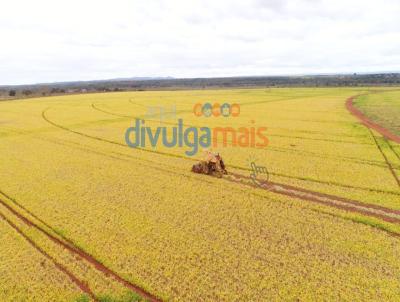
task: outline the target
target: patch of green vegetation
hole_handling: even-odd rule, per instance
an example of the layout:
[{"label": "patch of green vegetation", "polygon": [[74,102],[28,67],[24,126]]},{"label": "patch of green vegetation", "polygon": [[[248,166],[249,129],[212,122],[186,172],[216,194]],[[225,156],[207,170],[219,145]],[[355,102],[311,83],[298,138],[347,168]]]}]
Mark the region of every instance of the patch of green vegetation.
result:
[{"label": "patch of green vegetation", "polygon": [[88,295],[84,294],[85,295],[82,295],[75,300],[74,302],[90,302],[90,299]]},{"label": "patch of green vegetation", "polygon": [[371,120],[379,124],[388,129],[395,134],[400,135],[400,91],[388,91],[390,92],[379,93],[375,93],[364,96],[361,96],[355,100],[354,104],[358,108]]},{"label": "patch of green vegetation", "polygon": [[146,302],[147,300],[143,298],[139,295],[137,293],[131,292],[127,292],[118,298],[107,295],[99,297],[98,300],[101,302]]}]

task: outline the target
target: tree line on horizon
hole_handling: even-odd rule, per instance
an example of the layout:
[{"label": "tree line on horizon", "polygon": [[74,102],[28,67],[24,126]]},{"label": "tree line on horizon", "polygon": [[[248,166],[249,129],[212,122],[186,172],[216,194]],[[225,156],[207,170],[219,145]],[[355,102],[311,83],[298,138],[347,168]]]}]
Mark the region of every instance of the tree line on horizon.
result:
[{"label": "tree line on horizon", "polygon": [[91,81],[63,82],[59,83],[30,85],[8,86],[0,87],[0,96],[4,98],[14,98],[82,93],[101,92],[136,91],[170,89],[197,89],[220,88],[233,88],[279,87],[343,87],[366,86],[400,86],[400,73],[391,73],[389,74],[363,74],[341,75],[289,76],[259,77],[235,77],[215,78],[157,79],[134,80],[130,79]]}]

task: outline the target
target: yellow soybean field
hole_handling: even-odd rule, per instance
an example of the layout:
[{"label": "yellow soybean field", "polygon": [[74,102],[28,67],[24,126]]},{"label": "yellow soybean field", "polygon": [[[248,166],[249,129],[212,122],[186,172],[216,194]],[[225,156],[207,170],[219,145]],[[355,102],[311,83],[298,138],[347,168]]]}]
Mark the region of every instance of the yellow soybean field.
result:
[{"label": "yellow soybean field", "polygon": [[[400,301],[400,145],[365,124],[346,107],[346,102],[354,95],[353,104],[377,123],[388,120],[386,127],[398,130],[400,119],[397,115],[385,116],[390,109],[372,111],[379,99],[399,107],[400,94],[394,88],[279,88],[216,90],[119,92],[36,98],[0,102],[0,301],[42,301],[317,301]],[[202,148],[193,156],[187,155],[188,145],[168,147],[161,143],[131,148],[126,144],[126,130],[134,126],[135,118],[141,118],[155,134],[157,127],[173,128],[181,118],[185,128],[265,127],[268,144],[262,147],[233,146],[233,138],[216,137],[218,144],[212,149],[221,153],[229,173],[220,178],[191,173],[191,166],[202,157]],[[234,103],[240,105],[239,116],[197,116],[192,112],[195,104]],[[251,181],[251,161],[268,169],[269,178],[265,185],[255,186]],[[176,108],[176,116],[162,117],[148,109],[161,108]]]}]

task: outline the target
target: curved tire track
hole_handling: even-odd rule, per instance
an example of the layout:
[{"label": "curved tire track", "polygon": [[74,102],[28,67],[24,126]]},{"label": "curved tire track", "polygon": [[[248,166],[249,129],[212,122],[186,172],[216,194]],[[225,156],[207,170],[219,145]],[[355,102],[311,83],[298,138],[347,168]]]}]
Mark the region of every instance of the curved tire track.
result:
[{"label": "curved tire track", "polygon": [[[317,192],[301,188],[273,182],[269,182],[268,185],[263,186],[262,189],[266,189],[272,192],[306,200],[317,202],[343,209],[350,211],[357,212],[364,215],[377,217],[389,222],[398,223],[397,215],[400,215],[400,211],[365,203],[336,196]],[[50,226],[19,203],[17,201],[0,190],[0,193],[6,197],[33,217],[52,230],[56,233]],[[171,173],[180,176],[194,178],[184,174],[157,166],[158,165],[148,165],[153,169],[159,170],[166,173]],[[250,180],[250,178],[241,174],[233,173],[229,174],[235,177],[234,182],[238,182],[239,179]],[[113,156],[112,159],[127,160],[122,158]],[[126,154],[126,156],[135,160],[139,159]],[[201,182],[207,182],[209,185],[213,184],[201,178]],[[223,177],[228,181],[232,181],[228,176]],[[99,154],[106,156],[108,154],[96,152]],[[62,238],[72,243],[68,238]],[[92,151],[89,149],[82,149],[85,151]]]},{"label": "curved tire track", "polygon": [[[360,144],[363,145],[372,145],[369,143],[358,142],[348,141],[338,140],[332,139],[314,138],[299,136],[282,135],[274,134],[269,134],[269,136],[276,137],[292,138],[297,139],[311,140],[320,141],[336,142],[341,143]],[[117,117],[130,118],[136,119],[143,118],[143,116],[130,116],[112,112],[100,108],[94,103],[91,104],[92,108],[100,112]],[[178,124],[176,122],[172,122],[162,121],[161,123],[163,124],[172,125],[176,126]],[[182,125],[188,127],[194,127],[199,128],[202,126],[198,125],[188,124],[183,123]],[[146,121],[153,122],[161,122],[157,120],[147,119],[146,120]],[[178,111],[175,113],[189,112],[186,110],[180,110],[182,111]],[[230,143],[232,141],[226,140]]]},{"label": "curved tire track", "polygon": [[[269,182],[267,187],[263,188],[272,192],[289,196],[309,201],[315,202],[364,215],[382,219],[382,220],[393,223],[400,223],[400,211],[352,200],[336,196],[313,191],[301,188],[278,183]],[[59,125],[47,119],[43,111],[43,118],[56,127],[82,135],[88,137],[92,137],[83,133],[78,132]],[[145,149],[141,149],[141,150],[160,154],[188,159],[193,161],[194,159],[182,156]],[[99,140],[116,144],[126,147],[126,145],[96,137],[93,137]],[[238,174],[231,174],[242,179],[249,179],[249,177]],[[390,193],[398,195],[395,191]],[[346,186],[351,188],[354,186],[346,185]],[[229,181],[232,179],[226,179]]]},{"label": "curved tire track", "polygon": [[[399,192],[381,190],[379,189],[348,185],[330,181],[328,182],[315,179],[306,178],[287,175],[279,173],[274,173],[272,172],[269,174],[286,178],[299,180],[329,185],[345,188],[357,189],[359,190],[390,194],[400,196]],[[46,113],[50,108],[48,108],[42,111],[42,118],[48,123],[58,128],[87,138],[120,146],[128,148],[129,147],[125,144],[91,135],[76,131],[66,127],[58,124],[52,121],[47,118]],[[196,161],[195,159],[186,156],[164,152],[147,149],[139,147],[136,147],[134,148],[143,151],[162,155]],[[236,166],[231,166],[227,165],[230,167],[250,171],[249,169],[244,169],[240,167]]]},{"label": "curved tire track", "polygon": [[[400,224],[400,211],[378,206],[368,204],[332,195],[316,192],[301,188],[273,182],[269,182],[264,184],[261,188],[275,193],[318,203],[361,214],[378,218],[393,223]],[[53,235],[41,227],[25,216],[16,211],[0,198],[0,202],[8,209],[19,219],[28,225],[36,229],[47,236],[51,240],[71,252],[86,260],[98,270],[102,272],[107,276],[111,276],[126,287],[132,290],[151,301],[161,301],[161,300],[139,287],[122,278],[122,277],[98,261],[93,257],[75,245],[69,240],[63,241]],[[90,138],[118,145],[124,145],[116,142],[103,139],[84,134],[59,125],[47,119],[45,115],[46,108],[42,113],[43,119],[54,126],[70,132]],[[242,179],[249,181],[250,177],[244,176],[240,174],[231,173],[234,178],[223,178],[236,183]],[[185,158],[182,156],[158,152],[155,153],[171,156]],[[90,293],[90,289],[85,288],[86,292],[92,297],[94,297],[93,293]],[[391,233],[396,236],[400,236],[400,234]],[[84,284],[78,286],[83,289]],[[79,281],[76,277],[74,283]],[[6,218],[0,213],[0,217]],[[245,184],[247,185],[254,186],[253,184]],[[155,152],[149,150],[144,151]],[[23,235],[25,239],[29,240]]]}]

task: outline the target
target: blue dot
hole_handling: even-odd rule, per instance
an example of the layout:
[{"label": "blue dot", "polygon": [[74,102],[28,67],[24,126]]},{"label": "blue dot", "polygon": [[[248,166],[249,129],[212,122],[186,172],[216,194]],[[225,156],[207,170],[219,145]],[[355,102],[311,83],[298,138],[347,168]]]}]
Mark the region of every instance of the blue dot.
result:
[{"label": "blue dot", "polygon": [[231,113],[230,104],[226,103],[225,103],[221,106],[220,111],[221,109],[221,115],[225,117],[229,117]]},{"label": "blue dot", "polygon": [[212,114],[212,105],[209,103],[205,103],[202,108],[203,115],[206,117],[210,117]]}]

